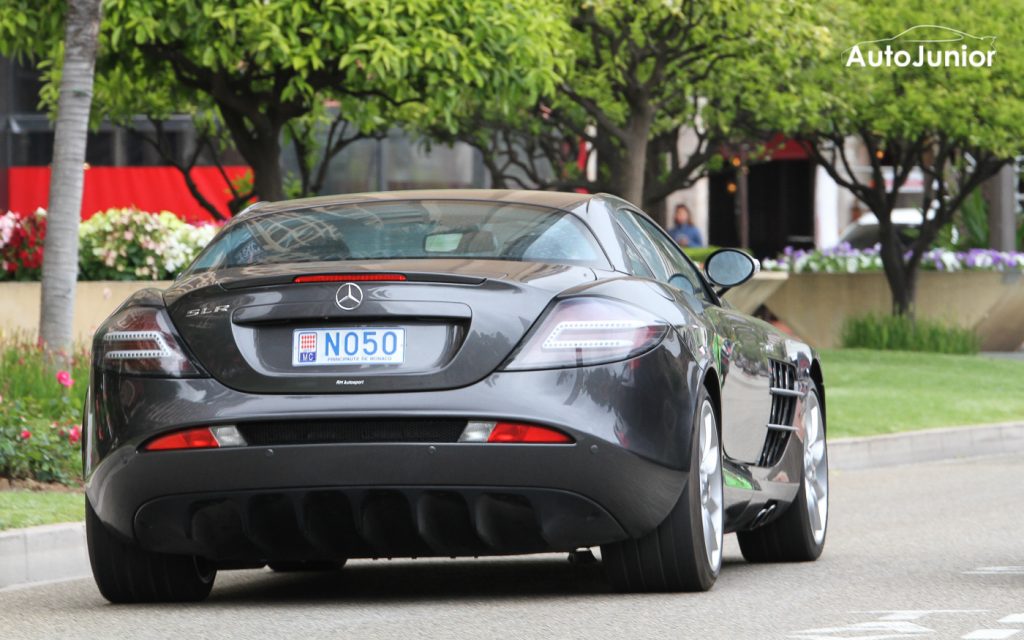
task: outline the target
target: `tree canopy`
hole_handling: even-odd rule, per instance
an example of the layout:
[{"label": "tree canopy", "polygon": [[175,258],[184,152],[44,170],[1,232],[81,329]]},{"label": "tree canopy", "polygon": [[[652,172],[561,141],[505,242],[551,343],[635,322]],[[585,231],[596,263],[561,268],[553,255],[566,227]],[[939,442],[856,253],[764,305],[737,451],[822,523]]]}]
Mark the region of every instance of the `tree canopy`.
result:
[{"label": "tree canopy", "polygon": [[[105,0],[94,116],[123,121],[137,113],[159,120],[173,113],[194,113],[201,121],[223,125],[232,142],[253,169],[255,193],[263,199],[279,199],[284,195],[280,164],[282,135],[286,134],[304,141],[307,161],[314,155],[311,145],[317,122],[346,121],[365,135],[406,119],[427,119],[453,130],[459,125],[452,115],[455,106],[483,92],[500,109],[531,101],[552,90],[564,63],[562,46],[567,28],[556,7],[545,0],[175,0]],[[1,51],[37,56],[48,70],[43,99],[52,103],[62,55],[59,36],[65,2],[54,0],[10,0],[0,10]]]},{"label": "tree canopy", "polygon": [[[897,3],[880,0],[835,3],[835,20],[831,27],[833,50],[806,65],[795,78],[795,100],[767,104],[785,109],[763,114],[785,130],[802,137],[816,161],[878,217],[882,241],[882,256],[897,313],[912,312],[916,268],[921,257],[969,194],[1024,150],[1024,55],[1013,43],[1024,41],[1024,25],[1010,6],[993,0],[978,0],[967,13],[958,7],[915,0]],[[891,212],[908,177],[916,167],[924,176],[921,210],[930,211],[913,243],[905,247],[891,222]],[[964,55],[977,50],[974,60],[992,62],[975,66],[948,53]],[[866,153],[858,157],[846,140],[852,135]]]},{"label": "tree canopy", "polygon": [[[610,191],[642,205],[653,206],[672,191],[688,186],[706,171],[709,160],[721,152],[721,144],[750,133],[737,125],[747,122],[765,103],[785,99],[786,88],[800,67],[797,61],[828,44],[828,31],[815,25],[813,7],[797,0],[771,0],[764,2],[681,0],[566,0],[564,6],[572,29],[569,43],[574,57],[554,92],[546,93],[538,103],[514,113],[494,111],[484,95],[455,114],[464,119],[455,137],[480,148],[497,183]],[[578,146],[582,140],[597,152],[597,176],[589,176],[578,164]],[[690,132],[688,145],[680,147],[680,132]],[[446,139],[443,129],[434,136]]]}]

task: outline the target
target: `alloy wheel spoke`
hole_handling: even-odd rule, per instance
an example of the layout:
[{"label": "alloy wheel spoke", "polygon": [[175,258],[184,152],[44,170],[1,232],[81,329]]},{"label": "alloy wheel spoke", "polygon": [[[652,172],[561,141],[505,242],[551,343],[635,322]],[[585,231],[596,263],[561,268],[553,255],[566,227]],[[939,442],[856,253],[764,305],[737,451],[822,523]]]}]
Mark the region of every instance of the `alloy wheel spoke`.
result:
[{"label": "alloy wheel spoke", "polygon": [[815,467],[818,467],[824,458],[825,450],[825,443],[823,439],[819,439],[811,444],[809,448],[810,457]]}]

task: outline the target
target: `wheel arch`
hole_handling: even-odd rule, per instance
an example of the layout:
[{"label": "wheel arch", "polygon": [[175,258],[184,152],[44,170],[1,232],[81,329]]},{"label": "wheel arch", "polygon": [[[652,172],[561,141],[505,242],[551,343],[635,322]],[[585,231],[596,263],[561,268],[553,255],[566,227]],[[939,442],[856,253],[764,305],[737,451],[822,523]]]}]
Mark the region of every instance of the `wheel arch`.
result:
[{"label": "wheel arch", "polygon": [[719,434],[719,439],[721,440],[723,420],[722,413],[723,409],[721,401],[721,386],[719,377],[717,371],[709,365],[703,377],[702,384],[707,391],[712,401],[712,404],[715,411]]},{"label": "wheel arch", "polygon": [[827,425],[826,396],[822,370],[818,359],[814,359],[811,364],[809,371],[810,377],[817,387],[820,408],[826,431],[827,433]]}]

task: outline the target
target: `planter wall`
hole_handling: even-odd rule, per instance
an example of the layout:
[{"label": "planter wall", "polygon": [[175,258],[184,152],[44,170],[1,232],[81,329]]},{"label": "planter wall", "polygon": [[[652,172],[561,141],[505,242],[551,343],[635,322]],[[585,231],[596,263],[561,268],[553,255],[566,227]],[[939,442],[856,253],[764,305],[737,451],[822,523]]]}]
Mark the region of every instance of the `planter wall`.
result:
[{"label": "planter wall", "polygon": [[[975,330],[982,339],[982,350],[1011,351],[1019,349],[1024,341],[1024,276],[1018,272],[986,272],[980,271],[946,272],[923,271],[918,274],[916,313],[918,317],[939,320]],[[828,348],[839,346],[841,328],[848,317],[870,313],[891,313],[891,295],[883,272],[847,274],[804,273],[792,274],[765,302],[768,309],[796,333],[815,347]]]},{"label": "planter wall", "polygon": [[738,310],[744,313],[751,314],[755,311],[787,281],[789,274],[785,272],[760,272],[749,281],[742,285],[726,292],[724,298]]},{"label": "planter wall", "polygon": [[[149,287],[165,288],[171,285],[171,281],[96,281],[77,283],[74,306],[74,333],[76,340],[90,340],[95,330],[121,302],[138,290]],[[5,332],[22,331],[33,337],[38,334],[41,284],[37,282],[0,282],[0,330]]]}]

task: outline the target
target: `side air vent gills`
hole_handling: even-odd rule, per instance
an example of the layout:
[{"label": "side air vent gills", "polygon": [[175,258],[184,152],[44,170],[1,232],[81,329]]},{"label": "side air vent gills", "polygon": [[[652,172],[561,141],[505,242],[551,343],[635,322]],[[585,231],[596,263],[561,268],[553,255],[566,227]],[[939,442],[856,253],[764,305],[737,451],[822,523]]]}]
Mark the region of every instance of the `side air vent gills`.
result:
[{"label": "side air vent gills", "polygon": [[757,465],[767,468],[778,463],[785,449],[792,431],[797,399],[801,394],[796,388],[796,371],[794,365],[770,359],[770,380],[771,408],[766,441]]}]

